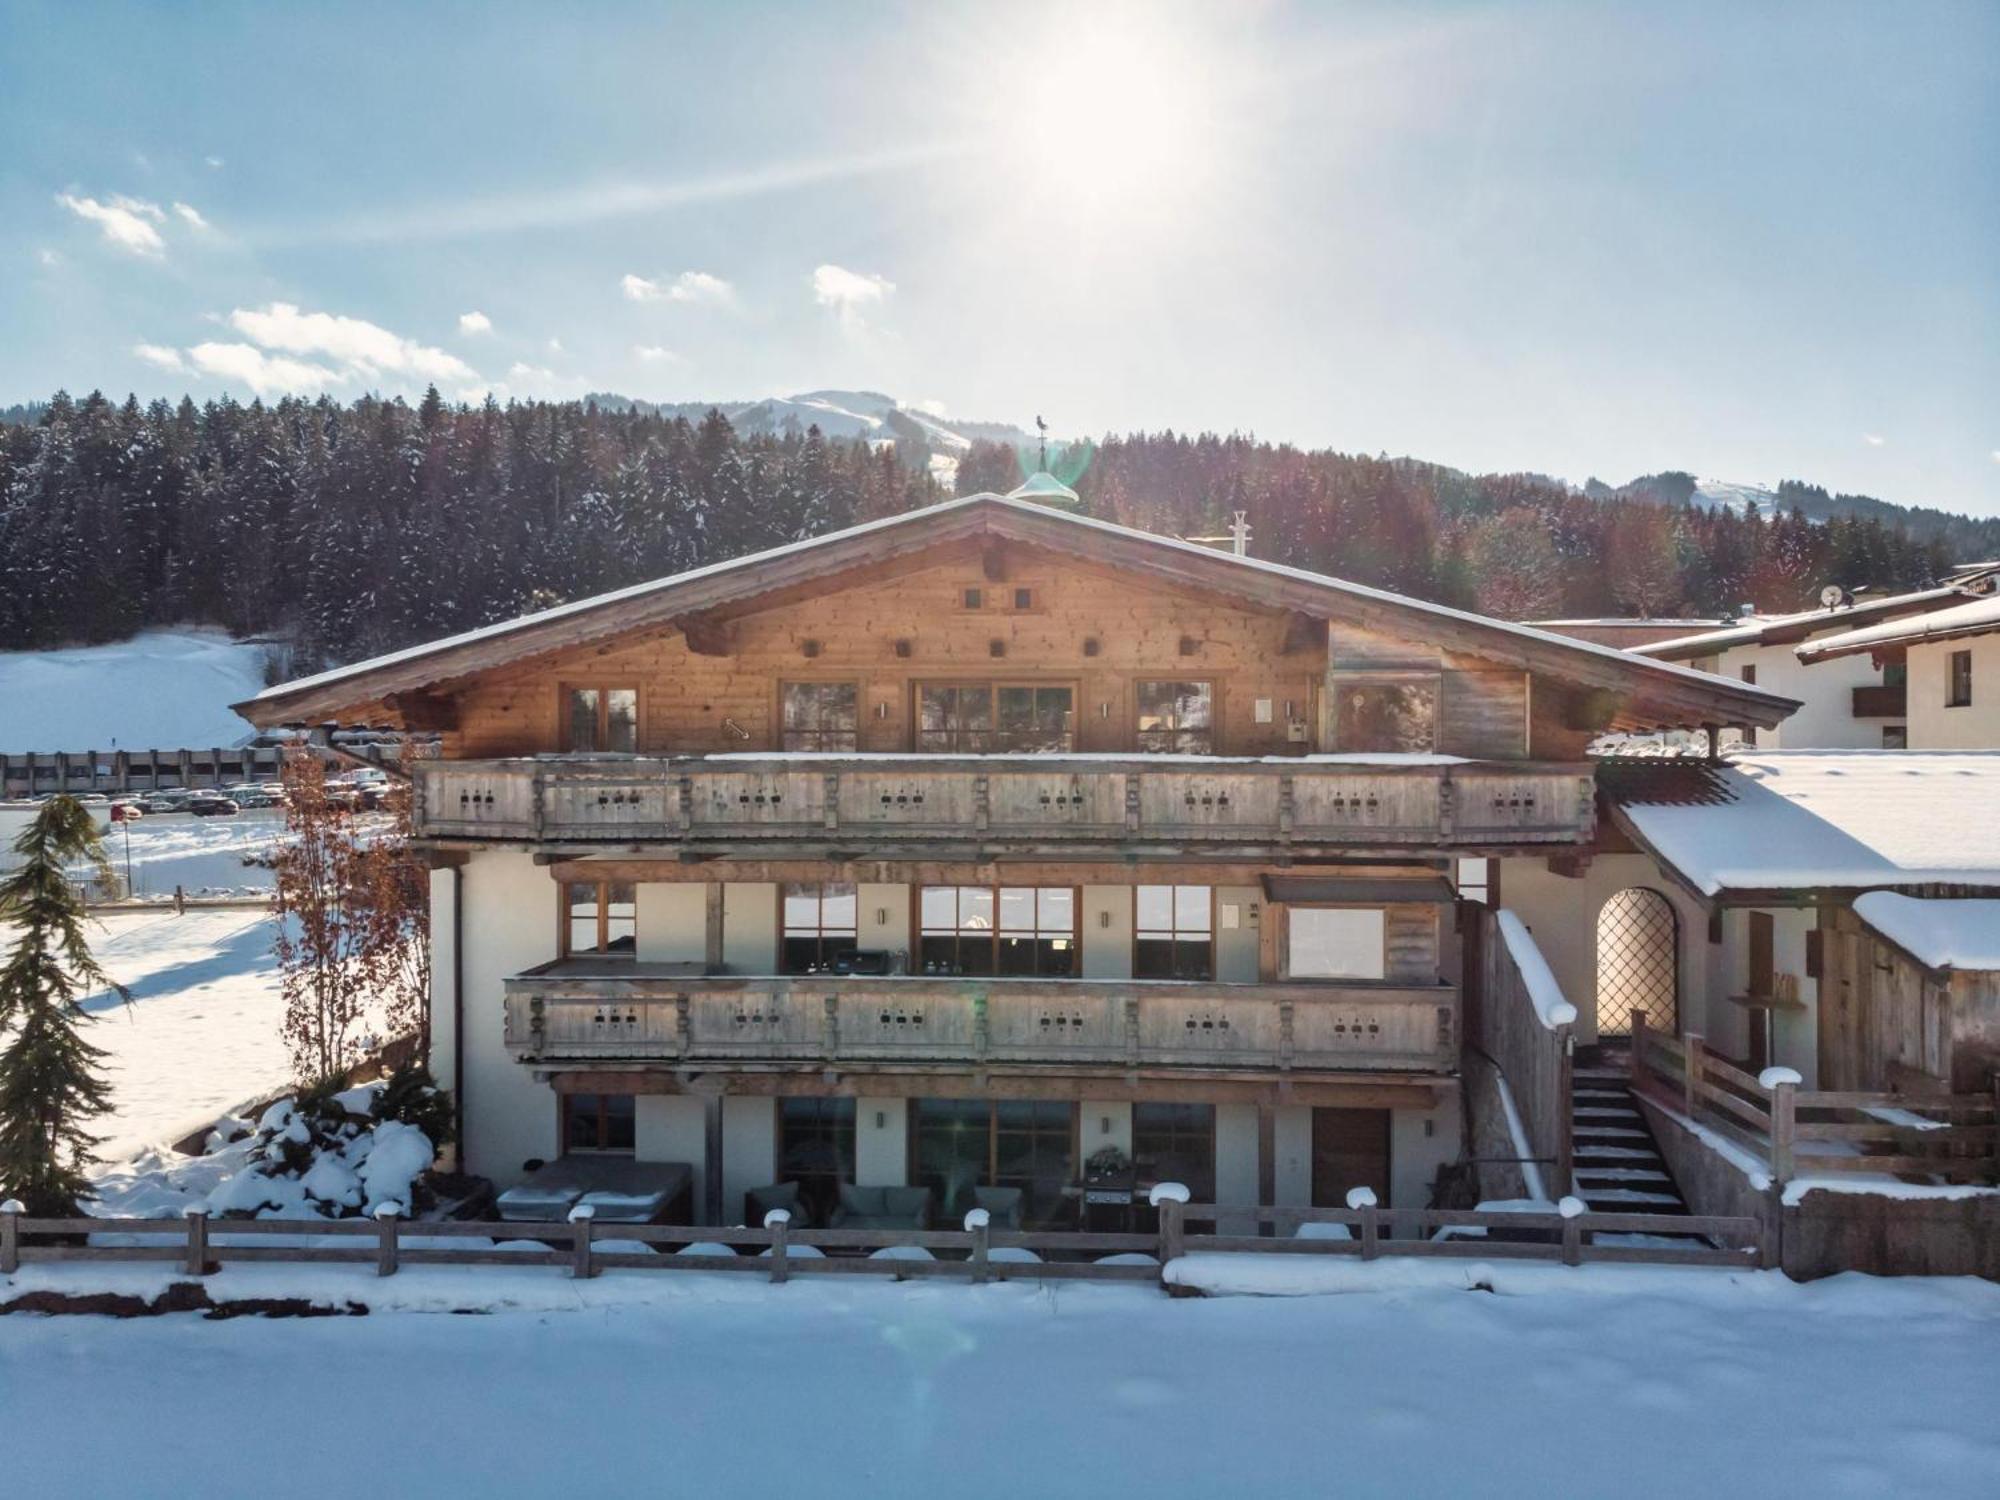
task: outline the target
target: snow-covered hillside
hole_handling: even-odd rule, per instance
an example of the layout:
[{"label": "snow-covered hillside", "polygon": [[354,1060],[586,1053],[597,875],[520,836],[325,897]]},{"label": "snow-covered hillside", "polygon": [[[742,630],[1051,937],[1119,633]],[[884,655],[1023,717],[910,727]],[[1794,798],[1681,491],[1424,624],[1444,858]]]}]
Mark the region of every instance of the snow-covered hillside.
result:
[{"label": "snow-covered hillside", "polygon": [[1708,478],[1697,479],[1693,499],[1695,504],[1712,509],[1725,509],[1742,514],[1753,504],[1768,518],[1777,505],[1777,494],[1774,488],[1756,484]]},{"label": "snow-covered hillside", "polygon": [[0,652],[0,752],[201,748],[236,745],[247,736],[250,727],[228,707],[262,688],[262,647],[208,629],[178,628],[143,633],[114,645],[41,651]]}]

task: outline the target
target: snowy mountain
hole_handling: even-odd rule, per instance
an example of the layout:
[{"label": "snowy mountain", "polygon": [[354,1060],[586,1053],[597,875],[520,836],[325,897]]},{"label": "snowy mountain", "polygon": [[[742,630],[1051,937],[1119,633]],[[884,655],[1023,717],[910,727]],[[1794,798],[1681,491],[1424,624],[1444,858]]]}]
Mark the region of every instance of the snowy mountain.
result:
[{"label": "snowy mountain", "polygon": [[1753,504],[1767,518],[1778,506],[1777,490],[1762,485],[1702,477],[1696,481],[1691,502],[1709,509],[1723,509],[1742,514]]},{"label": "snowy mountain", "polygon": [[930,410],[908,406],[881,392],[826,389],[758,400],[654,403],[610,393],[595,393],[585,398],[608,410],[631,410],[697,421],[711,409],[719,409],[742,435],[774,434],[817,426],[827,438],[881,440],[920,438],[937,454],[962,455],[976,439],[1026,444],[1032,436],[1013,424],[957,420]]}]

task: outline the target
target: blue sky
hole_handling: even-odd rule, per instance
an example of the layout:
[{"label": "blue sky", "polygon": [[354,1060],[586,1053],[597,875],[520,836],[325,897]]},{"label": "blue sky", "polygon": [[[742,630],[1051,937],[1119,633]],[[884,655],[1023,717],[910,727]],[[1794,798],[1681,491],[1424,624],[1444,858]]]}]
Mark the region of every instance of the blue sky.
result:
[{"label": "blue sky", "polygon": [[831,386],[876,388],[962,416],[1023,421],[1042,411],[1059,431],[1238,429],[1304,444],[1617,481],[1668,466],[1746,482],[1798,477],[1904,501],[2000,514],[2000,4],[1069,5],[123,5],[0,1],[0,404],[66,388],[157,394],[376,389],[731,399]]}]

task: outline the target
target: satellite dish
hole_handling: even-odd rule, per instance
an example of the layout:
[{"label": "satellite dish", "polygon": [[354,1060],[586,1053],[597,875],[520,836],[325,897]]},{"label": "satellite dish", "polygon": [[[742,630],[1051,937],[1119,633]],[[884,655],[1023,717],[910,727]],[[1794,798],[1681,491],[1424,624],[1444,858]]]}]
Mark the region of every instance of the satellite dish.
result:
[{"label": "satellite dish", "polygon": [[1828,610],[1837,608],[1846,602],[1847,594],[1841,585],[1829,584],[1822,589],[1819,596],[1821,605]]}]

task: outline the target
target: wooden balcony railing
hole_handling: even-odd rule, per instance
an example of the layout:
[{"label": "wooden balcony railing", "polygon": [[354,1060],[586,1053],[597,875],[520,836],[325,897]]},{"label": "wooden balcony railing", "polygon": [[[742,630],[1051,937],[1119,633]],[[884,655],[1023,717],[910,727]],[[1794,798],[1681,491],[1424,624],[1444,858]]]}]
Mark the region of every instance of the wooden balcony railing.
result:
[{"label": "wooden balcony railing", "polygon": [[891,1065],[1039,1064],[1222,1070],[1381,1070],[1447,1072],[1457,1068],[1457,989],[1447,985],[1233,985],[1209,983],[938,978],[698,976],[673,965],[583,965],[556,963],[505,980],[505,1043],[520,1061],[653,1060],[706,1064]]},{"label": "wooden balcony railing", "polygon": [[755,757],[675,758],[560,756],[509,760],[419,763],[416,827],[421,836],[539,843],[950,840],[1104,845],[1151,841],[1216,846],[1290,848],[1312,845],[1458,847],[1585,842],[1594,832],[1594,782],[1589,766],[1423,760],[1404,763],[1333,758],[1201,762],[1193,757],[1112,759],[1086,756],[962,757]]},{"label": "wooden balcony railing", "polygon": [[1852,688],[1852,716],[1856,718],[1899,718],[1907,716],[1907,685],[1903,683],[1875,685],[1858,685]]}]

